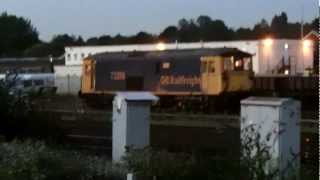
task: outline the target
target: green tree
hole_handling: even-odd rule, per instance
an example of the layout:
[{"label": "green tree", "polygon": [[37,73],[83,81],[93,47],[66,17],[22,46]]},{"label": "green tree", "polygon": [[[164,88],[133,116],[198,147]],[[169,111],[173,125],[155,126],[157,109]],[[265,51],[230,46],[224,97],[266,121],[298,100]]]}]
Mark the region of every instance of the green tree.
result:
[{"label": "green tree", "polygon": [[100,36],[96,45],[107,45],[112,44],[112,37],[108,35],[102,35],[104,36]]},{"label": "green tree", "polygon": [[61,56],[64,52],[65,45],[66,46],[71,46],[80,45],[84,45],[84,41],[83,41],[82,37],[78,36],[80,37],[71,36],[67,34],[60,34],[62,35],[58,35],[54,36],[50,43],[50,44],[52,47],[52,51],[51,51],[53,56]]},{"label": "green tree", "polygon": [[270,27],[268,23],[265,19],[262,19],[261,21],[254,26],[253,31],[253,37],[256,39],[260,39],[264,38],[269,35],[270,35],[271,29],[270,31]]},{"label": "green tree", "polygon": [[88,38],[86,42],[86,45],[98,45],[99,43],[99,39],[96,37],[90,37],[92,38]]},{"label": "green tree", "polygon": [[146,32],[142,31],[136,34],[136,35],[131,37],[130,43],[139,44],[151,43],[155,42],[155,38],[153,37],[154,36]]},{"label": "green tree", "polygon": [[213,30],[212,35],[210,38],[212,40],[219,40],[217,41],[226,40],[231,40],[233,36],[233,31],[226,26],[224,22],[225,21],[219,20],[213,20],[211,24],[211,29]]},{"label": "green tree", "polygon": [[175,26],[168,26],[168,27],[164,29],[164,31],[160,33],[159,38],[160,39],[163,41],[168,42],[173,42],[177,40],[178,38],[178,28]]},{"label": "green tree", "polygon": [[195,23],[193,19],[192,19],[189,21],[183,18],[184,19],[179,20],[178,25],[179,29],[178,33],[179,41],[186,42],[198,41],[200,40],[199,33],[199,28],[196,23]]},{"label": "green tree", "polygon": [[285,38],[287,37],[288,25],[288,18],[286,13],[284,12],[282,12],[279,16],[277,15],[274,16],[271,22],[271,30],[273,34],[274,37],[281,38]]},{"label": "green tree", "polygon": [[117,34],[113,39],[113,43],[111,44],[128,44],[129,42],[129,38],[125,36],[120,35],[122,34]]},{"label": "green tree", "polygon": [[37,44],[36,44],[29,48],[24,51],[24,56],[29,57],[47,57],[52,54],[53,49],[51,45],[52,44],[42,42]]},{"label": "green tree", "polygon": [[30,47],[39,42],[38,33],[35,27],[32,25],[30,20],[20,17],[18,17],[14,15],[10,15],[5,12],[0,15],[0,40],[1,38],[0,45],[0,56],[4,57],[21,56],[23,53],[23,51]]},{"label": "green tree", "polygon": [[212,27],[212,19],[208,16],[207,16],[202,15],[197,18],[197,23],[200,29],[200,38],[203,40],[210,40],[212,35],[213,30]]},{"label": "green tree", "polygon": [[236,33],[235,37],[237,37],[234,39],[241,40],[246,40],[253,39],[253,31],[249,28],[244,28],[240,27],[240,28],[236,30],[235,35]]}]

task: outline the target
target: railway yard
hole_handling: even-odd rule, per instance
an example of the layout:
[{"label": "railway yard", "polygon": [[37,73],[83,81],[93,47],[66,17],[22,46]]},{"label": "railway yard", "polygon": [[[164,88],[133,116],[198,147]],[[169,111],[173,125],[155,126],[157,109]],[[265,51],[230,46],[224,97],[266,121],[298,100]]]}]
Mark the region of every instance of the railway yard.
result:
[{"label": "railway yard", "polygon": [[[274,74],[256,75],[252,70],[252,55],[234,48],[224,48],[203,49],[118,53],[104,53],[91,56],[83,60],[81,77],[75,80],[80,86],[74,88],[75,93],[70,93],[70,75],[67,76],[67,83],[62,83],[63,89],[68,89],[68,93],[61,93],[61,85],[54,70],[50,68],[49,79],[42,72],[37,74],[28,74],[16,72],[5,76],[4,82],[10,85],[9,93],[19,98],[19,96],[26,97],[36,120],[28,122],[18,122],[15,130],[22,133],[31,126],[37,131],[39,127],[45,129],[38,132],[46,137],[55,139],[55,143],[64,148],[83,152],[92,155],[105,156],[113,160],[114,152],[114,146],[113,141],[117,141],[113,133],[114,118],[112,102],[119,92],[133,93],[142,92],[154,94],[159,100],[151,106],[149,147],[160,150],[164,149],[171,152],[198,153],[220,158],[230,158],[237,159],[241,156],[242,122],[240,118],[240,101],[253,96],[263,99],[291,98],[300,101],[301,119],[299,126],[300,133],[296,133],[296,141],[300,140],[300,146],[301,164],[315,174],[318,164],[319,154],[314,150],[318,148],[319,137],[318,114],[318,86],[319,76],[315,74]],[[140,70],[142,66],[147,67],[145,71]],[[37,64],[30,67],[39,69]],[[273,129],[275,135],[281,133]],[[46,91],[48,88],[59,92],[50,91]],[[29,63],[35,60],[24,60]],[[49,63],[49,67],[53,67],[53,64]],[[268,123],[273,119],[267,119]]]},{"label": "railway yard", "polygon": [[[8,3],[0,17],[0,124],[0,179],[18,180],[22,179],[61,180],[79,179],[84,180],[138,180],[201,179],[205,180],[220,179],[279,180],[316,179],[319,175],[319,134],[319,96],[319,15],[307,3],[290,2],[290,19],[287,14],[288,3],[249,2],[232,5],[219,2],[156,3],[125,2],[115,6],[114,2],[101,3],[65,1],[63,5],[59,2],[45,3],[30,14],[12,3]],[[271,19],[275,6],[283,10]],[[49,8],[53,12],[45,16],[40,15]],[[25,9],[39,7],[29,2]],[[171,24],[161,31],[162,26],[169,20]],[[179,16],[184,17],[175,24],[171,23]],[[197,12],[201,14],[198,18],[192,18]],[[261,18],[261,22],[253,23],[257,18]],[[31,18],[36,20],[36,24],[31,24]],[[58,19],[53,23],[46,23],[53,19]],[[138,34],[129,35],[138,29]],[[266,11],[258,12],[261,7]],[[10,13],[23,14],[18,16]],[[207,7],[200,7],[208,3]]]},{"label": "railway yard", "polygon": [[[150,135],[152,147],[165,148],[174,151],[189,151],[200,150],[213,152],[221,155],[232,154],[236,154],[240,150],[234,147],[240,147],[239,136],[239,115],[217,114],[210,115],[199,113],[198,114],[185,112],[173,113],[159,113],[155,112],[151,114],[151,126]],[[43,98],[36,103],[40,104],[38,110],[44,112],[64,130],[66,136],[63,142],[69,147],[95,154],[102,154],[111,156],[112,140],[112,112],[108,109],[95,109],[86,105],[82,99],[74,96],[56,96],[48,98]],[[318,153],[313,149],[317,148],[319,134],[317,112],[312,112],[302,112],[301,129],[301,146],[303,154],[302,157],[303,162],[308,162],[312,164],[318,159]]]}]

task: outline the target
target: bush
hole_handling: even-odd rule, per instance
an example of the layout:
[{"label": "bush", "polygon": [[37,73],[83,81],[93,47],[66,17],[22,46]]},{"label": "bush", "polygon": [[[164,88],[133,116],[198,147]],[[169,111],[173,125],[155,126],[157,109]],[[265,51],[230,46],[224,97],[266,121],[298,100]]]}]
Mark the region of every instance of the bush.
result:
[{"label": "bush", "polygon": [[0,144],[0,179],[18,180],[22,179],[27,180],[54,180],[58,179],[63,180],[94,180],[120,180],[125,178],[126,171],[122,166],[113,164],[107,158],[99,157],[87,156],[83,154],[72,151],[58,150],[50,148],[41,142],[27,141],[23,142],[13,141],[15,142]]},{"label": "bush", "polygon": [[212,157],[206,156],[201,153],[196,154],[176,153],[171,153],[164,150],[157,151],[150,148],[146,148],[141,150],[129,148],[127,154],[123,159],[124,164],[129,171],[134,173],[141,177],[145,177],[150,179],[154,176],[156,176],[158,180],[164,180],[171,179],[169,180],[182,179],[186,180],[191,179],[204,179],[202,180],[211,179],[218,180],[235,179],[239,179],[239,165],[238,161],[226,159],[226,160],[219,159]]},{"label": "bush", "polygon": [[31,95],[10,94],[10,85],[0,82],[0,134],[5,135],[7,142],[17,138],[34,138],[48,140],[55,142],[60,142],[63,138],[65,134],[62,128],[60,128],[54,119],[47,114],[42,112],[37,111],[36,107],[33,106],[33,101],[40,96]]}]

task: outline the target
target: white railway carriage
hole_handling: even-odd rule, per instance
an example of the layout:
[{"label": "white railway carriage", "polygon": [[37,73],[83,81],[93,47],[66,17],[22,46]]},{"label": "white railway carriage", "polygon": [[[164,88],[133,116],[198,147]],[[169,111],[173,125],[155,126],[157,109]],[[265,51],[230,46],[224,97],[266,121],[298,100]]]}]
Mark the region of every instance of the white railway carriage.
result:
[{"label": "white railway carriage", "polygon": [[37,73],[33,74],[29,73],[30,74],[7,74],[5,77],[5,82],[9,85],[10,89],[10,93],[17,94],[17,93],[21,94],[32,93],[53,93],[57,90],[56,89],[54,82],[54,74],[52,73]]},{"label": "white railway carriage", "polygon": [[53,62],[53,58],[47,57],[49,58],[0,58],[0,81],[2,81],[9,87],[11,94],[17,94],[38,93],[55,92],[54,75]]}]

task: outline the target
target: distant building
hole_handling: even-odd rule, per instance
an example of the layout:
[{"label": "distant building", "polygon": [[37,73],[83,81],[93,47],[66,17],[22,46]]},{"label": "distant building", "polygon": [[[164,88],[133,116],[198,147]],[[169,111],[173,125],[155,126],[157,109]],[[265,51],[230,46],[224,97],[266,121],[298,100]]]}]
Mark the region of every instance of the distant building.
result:
[{"label": "distant building", "polygon": [[240,41],[230,41],[208,42],[184,43],[154,44],[132,45],[120,45],[98,46],[75,46],[65,47],[65,54],[66,66],[70,67],[70,71],[74,74],[81,76],[81,65],[84,58],[91,55],[104,52],[119,52],[142,51],[156,50],[177,49],[189,49],[206,48],[229,47],[237,48],[243,51],[253,54],[253,69],[255,73],[259,75],[284,73],[297,74],[303,74],[306,68],[313,68],[313,42],[307,40],[303,41],[299,40],[283,39],[266,39],[262,40]]},{"label": "distant building", "polygon": [[307,43],[308,40],[312,41],[314,49],[313,47],[313,49],[314,63],[313,61],[314,67],[314,69],[313,67],[315,73],[318,74],[319,74],[319,33],[315,31],[312,31],[308,33],[304,38],[304,39]]},{"label": "distant building", "polygon": [[65,59],[61,58],[54,61],[55,81],[55,85],[57,88],[57,93],[60,94],[70,94],[77,95],[80,89],[81,77],[81,67],[80,65],[74,66],[66,66]]}]

